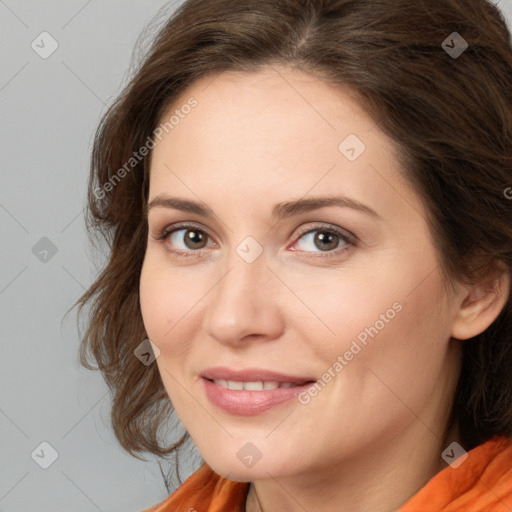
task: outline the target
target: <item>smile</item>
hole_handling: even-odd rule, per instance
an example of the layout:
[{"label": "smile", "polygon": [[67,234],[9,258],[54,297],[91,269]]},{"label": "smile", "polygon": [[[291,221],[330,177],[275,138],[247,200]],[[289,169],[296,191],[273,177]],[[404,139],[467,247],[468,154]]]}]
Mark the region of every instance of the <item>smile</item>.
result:
[{"label": "smile", "polygon": [[299,404],[299,400],[293,400],[315,383],[311,381],[293,383],[289,382],[267,381],[236,381],[220,379],[208,379],[203,377],[201,380],[204,392],[211,404],[225,412],[235,415],[249,416],[263,413],[285,402]]}]

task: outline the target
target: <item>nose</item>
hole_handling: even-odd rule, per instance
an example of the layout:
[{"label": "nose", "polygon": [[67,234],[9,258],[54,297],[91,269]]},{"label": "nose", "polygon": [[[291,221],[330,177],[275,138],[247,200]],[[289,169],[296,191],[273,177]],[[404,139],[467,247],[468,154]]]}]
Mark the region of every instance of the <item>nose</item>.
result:
[{"label": "nose", "polygon": [[244,261],[234,250],[228,261],[227,268],[216,285],[208,295],[209,299],[203,321],[203,326],[207,334],[221,343],[232,346],[238,346],[246,344],[249,339],[262,341],[268,341],[278,338],[283,331],[283,318],[281,309],[278,303],[279,294],[283,292],[281,283],[267,267],[264,253],[251,263]]}]

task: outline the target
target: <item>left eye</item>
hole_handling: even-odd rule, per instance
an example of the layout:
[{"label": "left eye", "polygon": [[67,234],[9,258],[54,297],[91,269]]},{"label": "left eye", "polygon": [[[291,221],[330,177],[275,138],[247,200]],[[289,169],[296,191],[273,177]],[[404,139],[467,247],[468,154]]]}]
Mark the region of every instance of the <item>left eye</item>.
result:
[{"label": "left eye", "polygon": [[316,229],[310,230],[300,236],[295,245],[300,244],[300,242],[304,242],[303,247],[298,249],[308,252],[313,252],[318,251],[325,252],[329,252],[339,248],[350,244],[350,238],[342,233],[332,229],[320,228]]}]

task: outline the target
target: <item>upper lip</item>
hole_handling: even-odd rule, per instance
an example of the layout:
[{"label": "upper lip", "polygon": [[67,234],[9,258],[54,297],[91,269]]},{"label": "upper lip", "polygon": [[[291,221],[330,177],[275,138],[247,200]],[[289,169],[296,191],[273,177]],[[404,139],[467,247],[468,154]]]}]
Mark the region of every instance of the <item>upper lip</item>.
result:
[{"label": "upper lip", "polygon": [[317,379],[309,376],[300,376],[290,375],[260,368],[232,369],[225,367],[213,367],[205,370],[199,375],[206,379],[220,379],[234,381],[246,382],[263,381],[299,383],[313,381]]}]

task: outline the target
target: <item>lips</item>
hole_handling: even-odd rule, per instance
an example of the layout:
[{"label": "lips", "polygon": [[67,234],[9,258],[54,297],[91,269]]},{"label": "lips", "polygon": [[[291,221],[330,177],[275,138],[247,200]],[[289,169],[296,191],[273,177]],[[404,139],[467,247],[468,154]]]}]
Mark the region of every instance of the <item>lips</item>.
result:
[{"label": "lips", "polygon": [[212,404],[228,413],[238,415],[253,415],[262,413],[280,404],[287,402],[296,397],[314,383],[316,379],[306,376],[289,375],[278,372],[255,368],[240,370],[233,370],[223,367],[217,367],[206,370],[201,374],[204,392]]}]

